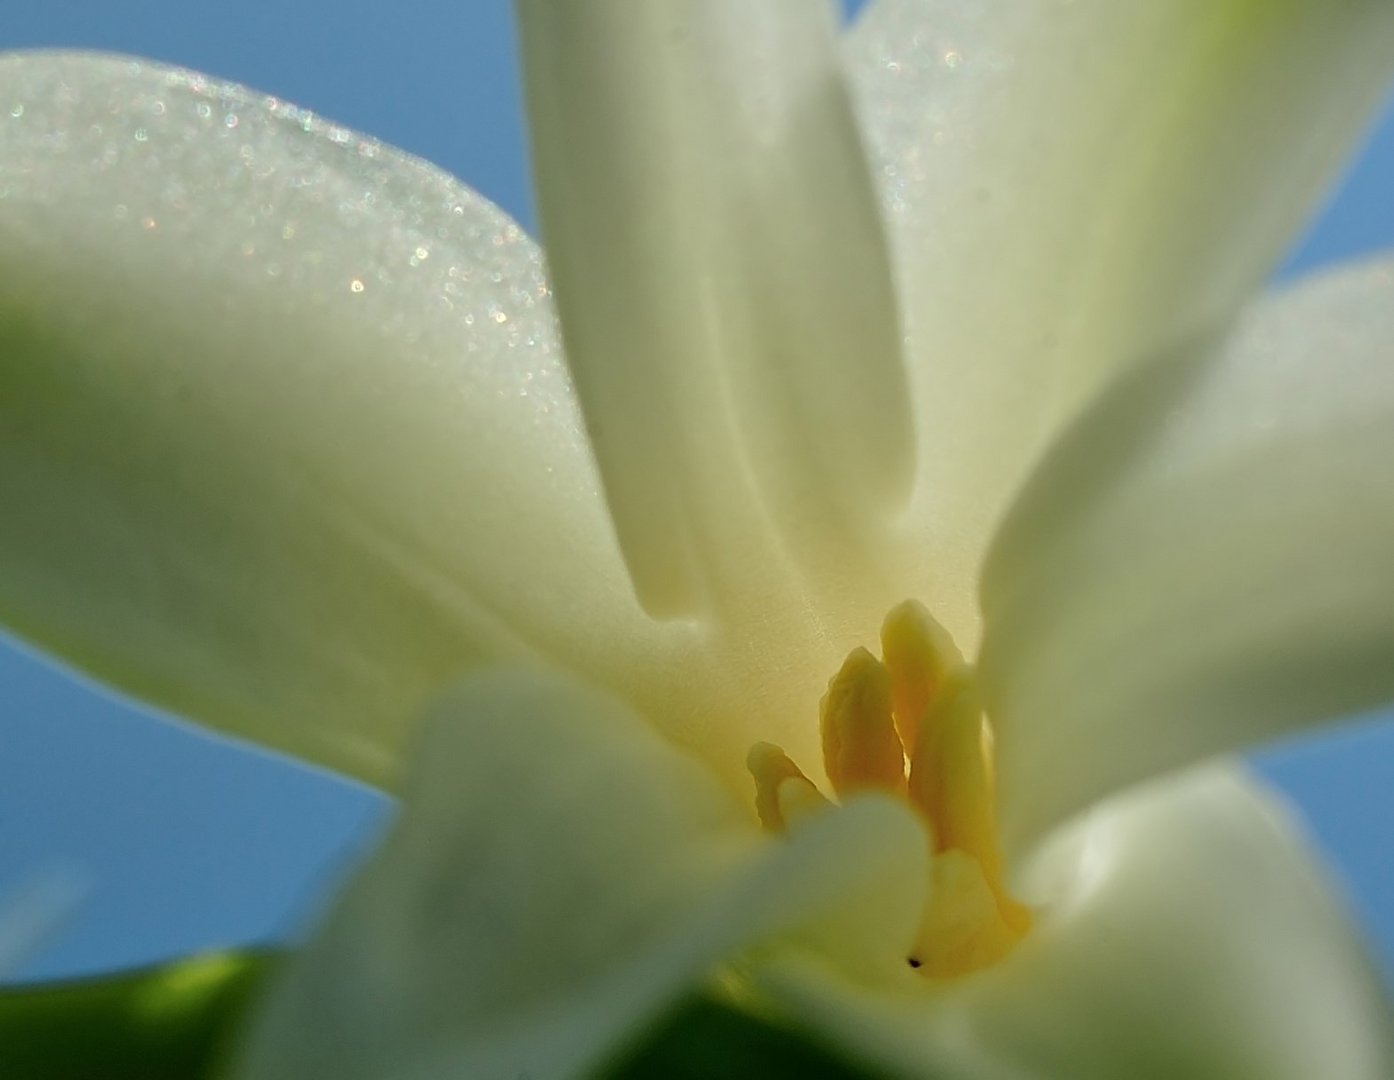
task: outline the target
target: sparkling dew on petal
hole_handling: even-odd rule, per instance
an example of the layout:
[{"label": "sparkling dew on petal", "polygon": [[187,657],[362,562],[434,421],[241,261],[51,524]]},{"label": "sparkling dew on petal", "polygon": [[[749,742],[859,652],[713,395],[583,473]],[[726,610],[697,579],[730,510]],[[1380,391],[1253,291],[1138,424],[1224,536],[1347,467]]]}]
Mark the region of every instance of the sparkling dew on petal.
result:
[{"label": "sparkling dew on petal", "polygon": [[[974,673],[942,627],[916,601],[907,601],[889,612],[882,629],[883,660],[863,648],[854,649],[831,680],[819,708],[825,773],[840,800],[875,791],[905,800],[925,822],[932,843],[928,897],[918,934],[907,955],[907,963],[927,977],[948,978],[967,974],[1001,960],[1031,927],[1031,912],[1007,893],[995,821],[992,732],[974,686]],[[755,782],[757,812],[766,830],[786,834],[811,817],[835,807],[778,746],[757,742],[746,760]]]}]

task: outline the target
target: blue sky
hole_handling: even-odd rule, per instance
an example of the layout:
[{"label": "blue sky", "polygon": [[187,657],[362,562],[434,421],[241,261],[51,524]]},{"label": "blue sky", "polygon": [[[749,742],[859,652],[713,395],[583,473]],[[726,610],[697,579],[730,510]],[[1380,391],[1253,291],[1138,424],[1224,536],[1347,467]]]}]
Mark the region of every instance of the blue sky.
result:
[{"label": "blue sky", "polygon": [[[349,785],[241,750],[105,697],[0,641],[0,893],[37,873],[81,897],[46,947],[22,972],[30,978],[86,971],[288,933],[312,910],[325,885],[344,872],[384,818],[383,801]],[[509,5],[505,0],[413,0],[394,7],[370,0],[292,0],[262,7],[201,0],[125,0],[120,4],[51,0],[44,5],[12,5],[0,29],[0,48],[68,45],[136,53],[195,67],[276,94],[424,156],[460,176],[530,226],[523,129]],[[1259,765],[1301,804],[1330,857],[1352,885],[1356,902],[1381,951],[1385,970],[1394,974],[1394,834],[1383,824],[1394,819],[1394,721],[1383,721],[1264,754]],[[1286,274],[1394,244],[1394,110],[1389,111],[1341,190],[1290,259]]]}]

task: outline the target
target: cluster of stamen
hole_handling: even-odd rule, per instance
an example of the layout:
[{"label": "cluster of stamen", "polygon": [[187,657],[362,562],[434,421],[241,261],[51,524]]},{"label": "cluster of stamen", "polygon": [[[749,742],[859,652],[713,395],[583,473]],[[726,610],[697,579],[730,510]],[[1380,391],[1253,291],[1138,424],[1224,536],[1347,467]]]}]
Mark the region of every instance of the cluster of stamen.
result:
[{"label": "cluster of stamen", "polygon": [[[890,794],[908,802],[926,823],[932,850],[929,898],[917,940],[906,959],[924,974],[941,978],[962,975],[997,962],[1030,928],[1030,912],[1006,892],[993,808],[992,732],[975,692],[973,672],[945,629],[915,601],[907,601],[890,611],[881,629],[881,659],[861,647],[850,653],[820,702],[820,728],[825,772],[836,796],[841,799],[868,792]],[[780,748],[766,742],[751,749],[747,764],[756,782],[756,810],[765,829],[781,833],[833,805]]]}]

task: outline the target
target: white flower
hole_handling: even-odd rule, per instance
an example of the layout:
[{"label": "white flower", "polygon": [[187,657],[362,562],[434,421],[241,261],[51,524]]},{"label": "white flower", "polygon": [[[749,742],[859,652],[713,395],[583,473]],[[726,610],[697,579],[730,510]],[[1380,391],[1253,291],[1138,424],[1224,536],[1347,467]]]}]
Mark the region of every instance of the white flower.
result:
[{"label": "white flower", "polygon": [[[242,1066],[253,1077],[572,1076],[603,1062],[679,995],[706,979],[910,1077],[1383,1077],[1394,1062],[1381,992],[1290,823],[1231,765],[1181,766],[1394,697],[1394,504],[1386,465],[1394,451],[1394,267],[1381,263],[1313,282],[1239,314],[1377,99],[1394,58],[1394,8],[1380,0],[987,3],[881,0],[847,46],[854,110],[829,9],[802,0],[521,3],[540,200],[568,365],[537,250],[491,206],[428,167],[277,101],[136,61],[40,54],[0,60],[0,505],[0,612],[11,627],[101,677],[196,719],[397,789],[415,718],[453,682],[414,760],[401,824],[271,997]],[[850,740],[853,773],[896,743],[880,693],[900,702],[923,676],[929,713],[977,734],[979,694],[996,731],[996,763],[969,738],[912,758],[909,801],[892,775],[863,795],[831,769],[845,806],[819,810],[785,757],[756,757],[757,784],[781,839],[755,826],[745,751],[772,740],[818,781],[818,702],[830,676],[906,597],[921,600],[950,633],[890,631],[885,685],[869,656],[832,690],[826,723]],[[1021,904],[1008,941],[930,972],[906,964]],[[999,881],[990,790],[995,767],[1006,861]]]}]

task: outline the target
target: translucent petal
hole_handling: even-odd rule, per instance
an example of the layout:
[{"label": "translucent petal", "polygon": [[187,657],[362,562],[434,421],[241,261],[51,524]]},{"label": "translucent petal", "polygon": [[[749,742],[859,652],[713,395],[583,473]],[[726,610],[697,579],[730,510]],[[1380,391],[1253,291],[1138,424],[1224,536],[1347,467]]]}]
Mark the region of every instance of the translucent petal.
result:
[{"label": "translucent petal", "polygon": [[1026,471],[1062,424],[1120,367],[1225,317],[1261,283],[1346,155],[1394,69],[1394,5],[1378,0],[1256,2],[1252,0],[878,0],[854,30],[849,53],[897,264],[918,420],[919,474],[913,525],[930,533],[920,557],[935,587],[921,597],[965,645],[976,626],[972,585],[986,541]]},{"label": "translucent petal", "polygon": [[627,561],[645,606],[660,616],[722,614],[728,622],[763,621],[773,605],[803,607],[869,551],[908,490],[913,462],[911,425],[889,267],[874,196],[842,77],[833,7],[808,0],[658,0],[654,2],[526,0],[519,6],[541,217],[567,350]]},{"label": "translucent petal", "polygon": [[459,672],[484,659],[564,652],[573,665],[645,628],[615,548],[558,346],[537,248],[493,206],[433,168],[274,99],[156,64],[87,55],[29,54],[0,59],[0,505],[0,615],[10,627],[116,685],[179,712],[374,780],[389,779],[407,718]]},{"label": "translucent petal", "polygon": [[901,965],[923,898],[925,835],[907,811],[888,800],[868,798],[809,823],[783,841],[768,839],[701,765],[673,750],[618,701],[538,673],[504,672],[474,677],[434,712],[395,829],[272,994],[251,1035],[238,1080],[299,1080],[311,1076],[383,1080],[529,1076],[535,1080],[588,1075],[746,944],[777,939],[829,943],[840,969],[855,974]]},{"label": "translucent petal", "polygon": [[1018,849],[1072,811],[1117,787],[1193,760],[1367,709],[1394,698],[1394,497],[1389,468],[1394,458],[1394,262],[1322,277],[1257,306],[1223,348],[1198,343],[1169,361],[1136,372],[1111,389],[1048,457],[1004,526],[989,559],[982,592],[986,627],[980,671],[988,708],[995,720],[1004,829]]},{"label": "translucent petal", "polygon": [[1028,882],[1046,905],[1030,936],[999,967],[918,995],[858,988],[839,975],[804,958],[770,969],[769,988],[805,1023],[904,1077],[928,1080],[1009,1080],[1044,1077],[1078,1080],[1249,1080],[1382,1080],[1394,1070],[1389,1003],[1360,942],[1286,809],[1236,771],[1212,766],[1125,793],[1051,839],[1028,866]]}]

